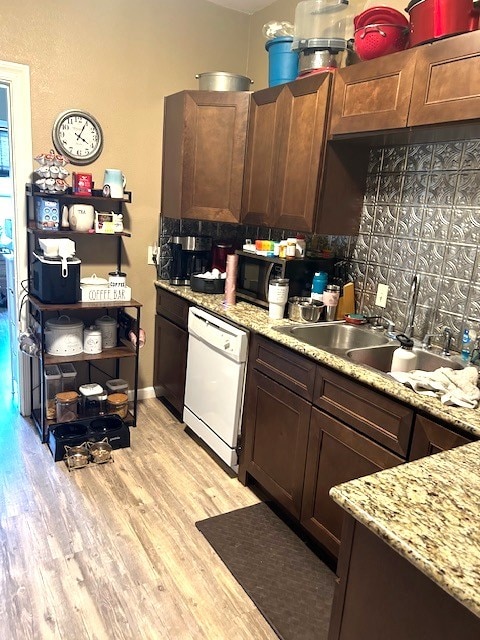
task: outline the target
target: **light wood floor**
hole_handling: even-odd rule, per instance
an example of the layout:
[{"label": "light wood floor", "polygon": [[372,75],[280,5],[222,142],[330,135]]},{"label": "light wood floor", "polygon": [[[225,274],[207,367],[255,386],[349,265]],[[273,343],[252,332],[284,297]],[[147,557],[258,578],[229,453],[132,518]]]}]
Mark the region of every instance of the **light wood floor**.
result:
[{"label": "light wood floor", "polygon": [[87,639],[153,639],[272,640],[277,637],[194,525],[194,521],[259,502],[254,494],[228,475],[183,431],[183,427],[157,399],[139,403],[139,427],[131,430],[132,448],[115,451],[114,463],[77,469],[69,473],[63,462],[54,463],[46,444],[42,446],[32,426],[4,405],[0,408],[0,640]]}]

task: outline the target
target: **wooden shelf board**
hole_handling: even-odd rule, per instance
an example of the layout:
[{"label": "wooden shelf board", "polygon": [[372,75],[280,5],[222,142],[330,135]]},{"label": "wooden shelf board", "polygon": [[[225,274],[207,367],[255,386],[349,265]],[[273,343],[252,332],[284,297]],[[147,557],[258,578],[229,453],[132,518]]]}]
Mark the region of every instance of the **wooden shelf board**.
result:
[{"label": "wooden shelf board", "polygon": [[42,312],[46,311],[77,310],[83,310],[103,308],[105,309],[128,308],[140,308],[144,305],[133,299],[129,301],[113,301],[91,302],[80,302],[69,304],[50,304],[42,302],[30,294],[28,297],[30,303],[37,309]]}]

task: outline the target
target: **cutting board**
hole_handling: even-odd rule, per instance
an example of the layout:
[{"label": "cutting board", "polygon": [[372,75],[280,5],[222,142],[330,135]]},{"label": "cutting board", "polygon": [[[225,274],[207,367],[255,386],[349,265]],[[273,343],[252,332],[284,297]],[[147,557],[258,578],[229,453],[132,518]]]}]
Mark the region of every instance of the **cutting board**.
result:
[{"label": "cutting board", "polygon": [[354,282],[347,282],[343,287],[343,295],[339,299],[335,316],[337,320],[343,319],[345,315],[351,313],[355,313],[355,305]]}]

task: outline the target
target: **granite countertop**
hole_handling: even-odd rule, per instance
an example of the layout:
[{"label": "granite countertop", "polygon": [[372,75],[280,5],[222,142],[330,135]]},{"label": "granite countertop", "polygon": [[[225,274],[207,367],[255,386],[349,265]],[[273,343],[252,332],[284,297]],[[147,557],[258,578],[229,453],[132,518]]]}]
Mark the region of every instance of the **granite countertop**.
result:
[{"label": "granite countertop", "polygon": [[480,617],[480,537],[479,516],[480,494],[480,441],[466,445],[340,485],[331,489],[330,494],[335,501],[360,522],[476,615]]},{"label": "granite countertop", "polygon": [[278,320],[269,319],[267,310],[246,302],[238,302],[235,306],[224,307],[223,302],[224,296],[192,292],[189,286],[174,286],[163,280],[156,280],[155,285],[176,294],[241,326],[258,333],[315,360],[319,363],[327,366],[412,406],[479,438],[480,436],[480,409],[475,410],[446,406],[436,399],[420,395],[384,374],[377,373],[371,369],[302,342],[288,335],[275,331],[275,327],[295,324],[286,319]]}]

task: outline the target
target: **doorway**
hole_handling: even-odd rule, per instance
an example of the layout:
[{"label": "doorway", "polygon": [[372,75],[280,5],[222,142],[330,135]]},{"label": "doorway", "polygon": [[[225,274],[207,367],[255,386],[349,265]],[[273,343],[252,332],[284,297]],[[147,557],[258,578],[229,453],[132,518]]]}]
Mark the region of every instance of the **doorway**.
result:
[{"label": "doorway", "polygon": [[[25,355],[19,355],[17,335],[27,327],[27,317],[25,305],[19,304],[24,297],[27,274],[27,246],[26,231],[27,221],[25,191],[25,184],[30,181],[32,172],[32,146],[30,92],[30,75],[28,66],[0,60],[0,228],[0,256],[5,260],[5,282],[1,281],[2,263],[0,261],[0,316],[2,309],[2,292],[7,300],[6,312],[1,319],[0,333],[4,345],[8,339],[9,353],[0,355],[0,366],[11,373],[7,385],[1,377],[2,388],[12,394],[11,379],[14,383],[15,403],[23,416],[27,416],[31,414],[30,399],[30,369],[28,359]],[[6,395],[2,394],[0,398],[2,408]]]}]

